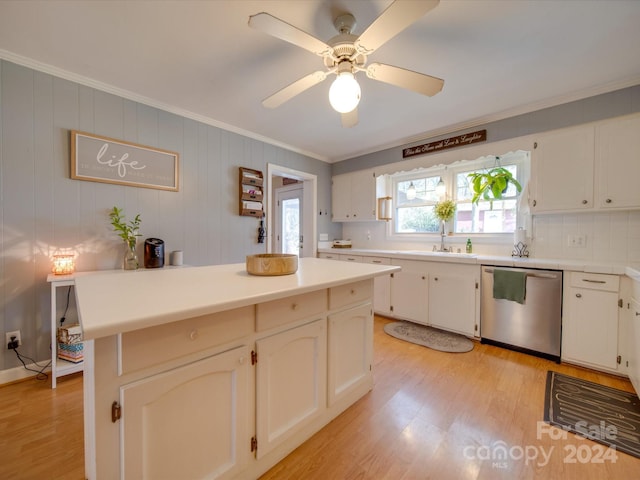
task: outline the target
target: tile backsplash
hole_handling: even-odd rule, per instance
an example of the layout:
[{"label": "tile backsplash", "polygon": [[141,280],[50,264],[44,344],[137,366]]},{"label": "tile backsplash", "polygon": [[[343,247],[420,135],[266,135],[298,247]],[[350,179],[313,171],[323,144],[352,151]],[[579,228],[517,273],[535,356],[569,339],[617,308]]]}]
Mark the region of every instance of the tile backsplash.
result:
[{"label": "tile backsplash", "polygon": [[[535,256],[541,258],[556,258],[599,261],[624,262],[636,263],[640,262],[640,211],[622,211],[620,212],[609,212],[564,214],[537,216],[533,218],[533,233],[532,246]],[[569,246],[569,236],[580,236],[584,238],[584,246]]]},{"label": "tile backsplash", "polygon": [[[533,258],[581,260],[597,262],[640,263],[640,211],[617,211],[611,212],[557,214],[533,216],[528,249]],[[353,248],[362,248],[392,250],[430,250],[441,241],[437,234],[425,239],[408,238],[402,239],[388,235],[387,226],[384,222],[354,222],[343,224],[343,238],[353,240]],[[512,236],[508,235],[494,242],[480,237],[473,238],[473,251],[477,254],[510,256],[512,249]],[[461,234],[446,238],[446,244],[463,250],[467,236]],[[569,246],[569,237],[575,239],[576,246]]]}]

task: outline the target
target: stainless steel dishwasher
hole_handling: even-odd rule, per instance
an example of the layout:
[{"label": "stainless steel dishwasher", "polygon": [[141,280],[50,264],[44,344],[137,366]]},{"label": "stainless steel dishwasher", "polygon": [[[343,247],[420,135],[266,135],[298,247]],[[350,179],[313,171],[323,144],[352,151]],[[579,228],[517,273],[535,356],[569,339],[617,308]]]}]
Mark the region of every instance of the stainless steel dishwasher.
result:
[{"label": "stainless steel dishwasher", "polygon": [[[554,360],[560,362],[562,305],[562,285],[563,271],[553,270],[525,269],[482,265],[480,334],[482,342],[497,345]],[[522,272],[526,275],[524,304],[515,301],[494,298],[494,274],[495,270],[508,270]]]}]

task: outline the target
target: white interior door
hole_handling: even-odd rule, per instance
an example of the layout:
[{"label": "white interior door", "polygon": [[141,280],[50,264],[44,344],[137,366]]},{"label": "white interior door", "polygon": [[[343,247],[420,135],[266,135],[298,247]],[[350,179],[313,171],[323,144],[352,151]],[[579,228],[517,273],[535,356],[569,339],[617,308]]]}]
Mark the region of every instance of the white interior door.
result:
[{"label": "white interior door", "polygon": [[268,213],[266,217],[267,243],[267,252],[274,253],[279,252],[276,242],[276,234],[278,230],[276,226],[276,192],[279,184],[274,180],[278,177],[292,178],[302,182],[303,192],[303,204],[300,211],[305,220],[303,224],[304,247],[300,254],[304,257],[315,257],[317,253],[317,214],[318,208],[317,189],[317,175],[269,163],[267,163],[267,176],[268,184],[266,189]]},{"label": "white interior door", "polygon": [[299,185],[293,185],[289,187],[283,187],[276,190],[276,244],[278,253],[286,253],[299,255],[300,257],[304,257],[303,198],[303,188]]}]

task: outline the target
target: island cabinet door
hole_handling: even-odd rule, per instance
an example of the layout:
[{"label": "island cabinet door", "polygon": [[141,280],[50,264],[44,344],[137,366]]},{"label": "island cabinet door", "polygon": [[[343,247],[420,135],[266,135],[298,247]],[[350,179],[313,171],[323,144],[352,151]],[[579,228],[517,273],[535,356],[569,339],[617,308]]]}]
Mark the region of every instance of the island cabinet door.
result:
[{"label": "island cabinet door", "polygon": [[329,316],[328,361],[328,402],[331,406],[346,396],[363,386],[372,387],[372,376],[373,324],[372,305],[368,303]]},{"label": "island cabinet door", "polygon": [[257,360],[256,371],[257,379],[256,420],[257,452],[256,457],[260,458],[269,453],[281,443],[290,438],[325,411],[326,407],[327,338],[326,329],[326,318],[315,321],[260,340],[256,341]]},{"label": "island cabinet door", "polygon": [[121,426],[121,450],[123,479],[216,479],[231,478],[244,468],[250,456],[248,419],[250,414],[248,402],[250,353],[248,347],[240,347],[122,387],[121,392],[122,415]]}]

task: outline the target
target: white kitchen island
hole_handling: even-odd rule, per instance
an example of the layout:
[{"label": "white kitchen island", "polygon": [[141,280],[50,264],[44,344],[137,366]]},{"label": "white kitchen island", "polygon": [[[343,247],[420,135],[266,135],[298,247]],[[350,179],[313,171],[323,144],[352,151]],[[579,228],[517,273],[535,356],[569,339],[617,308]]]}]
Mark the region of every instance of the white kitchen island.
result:
[{"label": "white kitchen island", "polygon": [[373,313],[372,309],[373,277],[398,271],[400,267],[336,262],[304,257],[294,275],[267,277],[247,275],[244,264],[168,269],[108,272],[79,276],[76,280],[76,299],[85,341],[85,369],[84,386],[86,478],[90,479],[143,479],[256,478],[372,389]]}]

